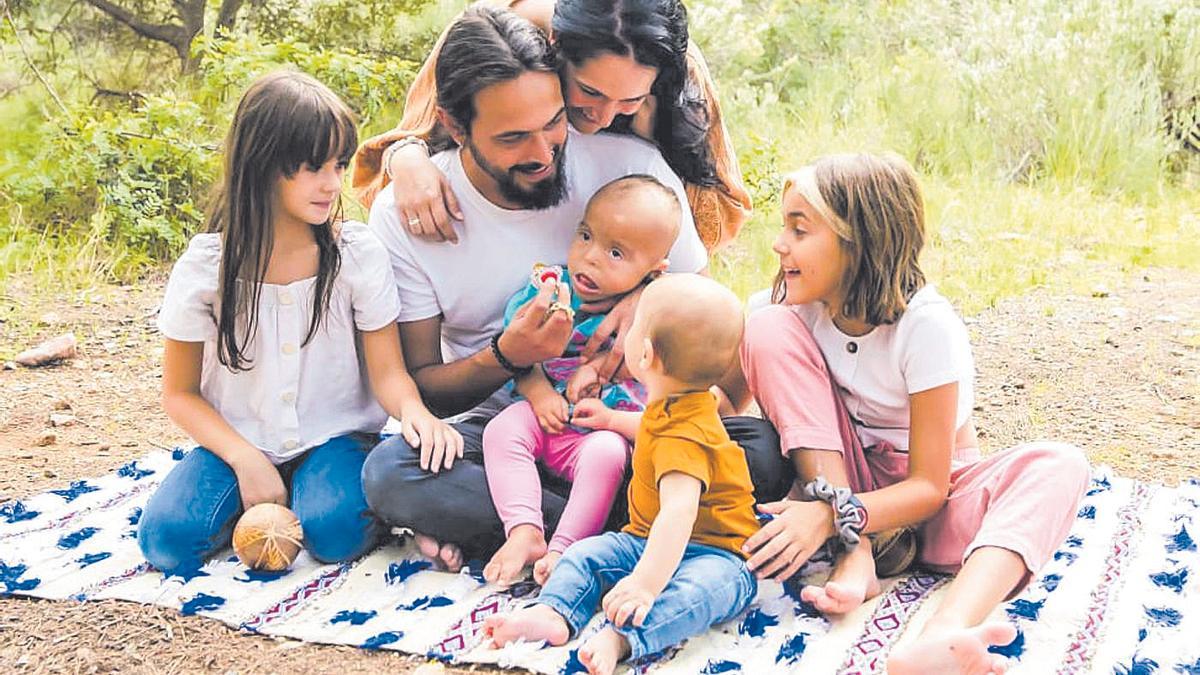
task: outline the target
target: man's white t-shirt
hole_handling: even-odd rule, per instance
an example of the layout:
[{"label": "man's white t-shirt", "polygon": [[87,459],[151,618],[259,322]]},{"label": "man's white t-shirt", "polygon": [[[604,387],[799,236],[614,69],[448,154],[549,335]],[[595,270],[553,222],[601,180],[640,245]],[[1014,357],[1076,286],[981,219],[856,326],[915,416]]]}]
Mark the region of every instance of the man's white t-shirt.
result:
[{"label": "man's white t-shirt", "polygon": [[[433,155],[432,160],[446,175],[464,216],[464,221],[453,223],[460,241],[456,244],[424,241],[409,235],[400,219],[391,189],[381,191],[370,210],[369,225],[388,250],[401,300],[400,323],[442,316],[442,352],[446,363],[465,358],[487,347],[492,335],[501,330],[506,301],[527,283],[534,263],[563,264],[590,197],[609,181],[639,172],[653,176],[675,191],[684,209],[680,233],[668,256],[672,272],[697,272],[707,266],[707,254],[697,234],[682,183],[652,144],[631,136],[607,134],[584,135],[570,129],[566,143],[563,169],[569,193],[557,206],[543,210],[505,210],[486,199],[466,177],[458,148]],[[492,416],[512,401],[502,388],[467,414]]]}]

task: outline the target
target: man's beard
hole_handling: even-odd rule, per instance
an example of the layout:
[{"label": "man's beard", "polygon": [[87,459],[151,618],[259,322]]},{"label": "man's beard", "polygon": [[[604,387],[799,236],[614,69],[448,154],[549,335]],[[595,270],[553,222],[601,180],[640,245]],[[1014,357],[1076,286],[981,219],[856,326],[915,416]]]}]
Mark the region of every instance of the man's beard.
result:
[{"label": "man's beard", "polygon": [[498,189],[503,197],[523,209],[546,209],[557,205],[567,196],[568,188],[564,172],[565,142],[554,149],[554,171],[552,176],[534,184],[532,188],[522,188],[517,182],[517,176],[526,171],[542,169],[542,164],[517,164],[505,171],[489,163],[468,136],[465,142],[466,147],[477,165],[496,181]]}]

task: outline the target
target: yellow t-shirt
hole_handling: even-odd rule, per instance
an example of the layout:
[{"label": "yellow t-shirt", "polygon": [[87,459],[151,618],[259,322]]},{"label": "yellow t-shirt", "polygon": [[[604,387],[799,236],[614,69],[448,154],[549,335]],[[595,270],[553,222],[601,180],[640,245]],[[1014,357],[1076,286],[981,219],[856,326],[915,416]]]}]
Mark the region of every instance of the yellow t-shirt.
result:
[{"label": "yellow t-shirt", "polygon": [[653,402],[646,408],[641,421],[632,457],[633,475],[628,488],[629,522],[622,531],[641,537],[647,537],[651,526],[660,509],[658,482],[667,473],[678,471],[702,481],[702,489],[697,517],[690,540],[734,552],[745,557],[741,550],[742,543],[759,528],[754,512],[753,488],[744,452],[729,436],[719,417],[716,399],[709,391],[690,393]]}]

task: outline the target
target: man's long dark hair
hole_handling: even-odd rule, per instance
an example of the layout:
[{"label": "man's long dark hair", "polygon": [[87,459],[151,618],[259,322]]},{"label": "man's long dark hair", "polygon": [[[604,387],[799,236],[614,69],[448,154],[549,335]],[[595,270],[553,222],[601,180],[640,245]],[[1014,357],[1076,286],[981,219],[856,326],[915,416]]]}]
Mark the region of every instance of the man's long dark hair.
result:
[{"label": "man's long dark hair", "polygon": [[457,124],[467,133],[476,115],[475,96],[489,86],[514,79],[526,72],[556,72],[556,59],[546,37],[531,23],[508,10],[477,4],[468,8],[449,28],[437,57],[435,72],[438,105],[447,111]]},{"label": "man's long dark hair", "polygon": [[[557,0],[552,20],[552,30],[555,46],[561,57],[577,66],[598,54],[611,53],[620,56],[631,56],[640,64],[655,68],[659,71],[651,90],[657,101],[654,132],[654,140],[670,166],[686,182],[706,186],[717,185],[715,163],[706,140],[711,122],[701,83],[688,80],[687,57],[689,39],[687,13],[681,0]],[[630,121],[629,116],[621,116],[613,123],[612,130],[627,131]]]},{"label": "man's long dark hair", "polygon": [[[322,167],[332,158],[348,163],[358,145],[354,115],[334,93],[312,77],[293,71],[278,71],[260,78],[250,86],[239,103],[224,146],[224,171],[209,219],[209,231],[222,234],[219,290],[218,353],[220,362],[235,372],[253,367],[247,353],[256,333],[262,284],[274,244],[273,203],[280,178],[294,176],[300,169]],[[312,314],[304,345],[315,335],[329,306],[333,283],[340,266],[340,256],[333,226],[342,219],[340,195],[328,222],[311,225],[320,254]]]}]

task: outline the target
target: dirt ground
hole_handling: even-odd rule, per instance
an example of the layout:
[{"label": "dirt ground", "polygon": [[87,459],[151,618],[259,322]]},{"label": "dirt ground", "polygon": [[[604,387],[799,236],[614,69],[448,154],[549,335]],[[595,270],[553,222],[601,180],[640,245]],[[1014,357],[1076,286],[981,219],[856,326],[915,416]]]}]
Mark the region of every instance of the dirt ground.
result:
[{"label": "dirt ground", "polygon": [[[1081,445],[1094,463],[1112,464],[1121,474],[1172,484],[1200,473],[1200,274],[1156,269],[1137,271],[1123,283],[1080,296],[1055,295],[1041,290],[1010,300],[969,320],[978,368],[976,420],[986,450],[995,451],[1027,439],[1052,438]],[[7,368],[0,373],[0,501],[23,497],[77,479],[106,473],[156,448],[186,442],[158,406],[160,344],[153,323],[162,280],[135,287],[107,287],[69,296],[21,285],[20,280],[9,280],[7,294],[0,296],[0,362],[46,337],[72,330],[80,341],[80,355],[69,363],[41,369]],[[416,659],[392,653],[316,645],[239,634],[217,623],[155,607],[116,602],[74,603],[0,598],[0,672],[128,673],[350,673],[442,671]],[[62,426],[50,426],[53,412],[64,416]]]}]

